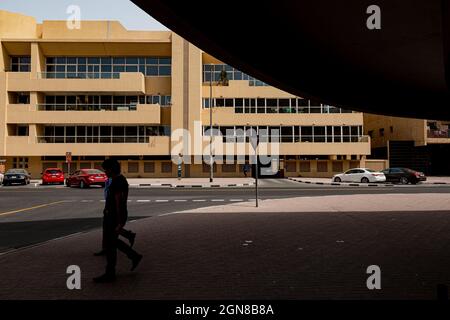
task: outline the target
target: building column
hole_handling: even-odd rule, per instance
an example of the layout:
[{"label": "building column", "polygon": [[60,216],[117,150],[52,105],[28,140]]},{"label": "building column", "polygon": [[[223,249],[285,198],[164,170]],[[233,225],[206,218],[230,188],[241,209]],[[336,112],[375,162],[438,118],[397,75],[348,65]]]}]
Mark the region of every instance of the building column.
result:
[{"label": "building column", "polygon": [[41,49],[38,43],[31,43],[31,79],[37,79],[40,77],[40,73],[44,72],[45,64],[45,58]]}]

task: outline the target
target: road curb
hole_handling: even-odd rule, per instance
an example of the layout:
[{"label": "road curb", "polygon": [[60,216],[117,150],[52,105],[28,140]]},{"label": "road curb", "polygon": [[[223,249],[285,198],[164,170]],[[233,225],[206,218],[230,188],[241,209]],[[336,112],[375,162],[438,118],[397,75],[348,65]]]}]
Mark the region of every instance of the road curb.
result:
[{"label": "road curb", "polygon": [[288,180],[300,183],[310,184],[321,185],[343,186],[360,187],[358,186],[377,187],[390,187],[395,186],[392,184],[379,184],[371,183],[367,184],[361,183],[350,183],[326,182],[315,182],[304,180],[297,180],[299,179],[289,177]]},{"label": "road curb", "polygon": [[254,183],[245,183],[241,184],[215,184],[211,185],[193,184],[188,185],[166,184],[130,184],[131,189],[132,188],[149,188],[156,187],[177,188],[228,188],[245,187],[249,187],[254,185]]}]

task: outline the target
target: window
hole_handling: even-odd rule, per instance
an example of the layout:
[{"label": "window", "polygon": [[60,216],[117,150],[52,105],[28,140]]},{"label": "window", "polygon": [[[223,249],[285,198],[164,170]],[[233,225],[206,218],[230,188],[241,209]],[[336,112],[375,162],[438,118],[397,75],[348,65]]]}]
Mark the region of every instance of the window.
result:
[{"label": "window", "polygon": [[318,143],[322,143],[326,142],[326,127],[322,127],[323,126],[319,127],[314,127],[314,142]]},{"label": "window", "polygon": [[155,163],[153,162],[145,162],[144,165],[144,173],[155,173]]},{"label": "window", "polygon": [[19,136],[29,136],[29,126],[17,126],[17,130],[16,135]]},{"label": "window", "polygon": [[31,56],[15,56],[11,57],[11,66],[10,68],[11,72],[30,72],[31,70]]},{"label": "window", "polygon": [[101,79],[116,79],[120,77],[120,73],[125,72],[140,72],[147,76],[171,76],[171,58],[169,57],[90,57],[47,57],[46,78],[60,78]]},{"label": "window", "polygon": [[338,172],[338,173],[343,171],[343,162],[341,161],[334,161],[332,164],[332,168],[333,172]]},{"label": "window", "polygon": [[379,131],[380,137],[384,137],[385,130],[383,129],[385,128],[383,128],[379,129]]},{"label": "window", "polygon": [[278,113],[278,99],[268,99],[266,100],[267,106],[267,113]]},{"label": "window", "polygon": [[313,127],[301,127],[301,142],[313,142]]},{"label": "window", "polygon": [[221,79],[221,75],[222,71],[226,71],[227,76],[227,80],[244,80],[249,82],[249,86],[267,86],[267,84],[252,77],[228,65],[222,64],[212,64],[214,65],[207,64],[203,64],[203,82],[206,83],[211,81],[211,76],[213,82],[217,82]]},{"label": "window", "polygon": [[151,136],[170,136],[170,126],[150,126],[146,127],[142,126],[68,126],[46,126],[44,129],[44,136],[39,138],[40,143],[148,143]]},{"label": "window", "polygon": [[298,171],[303,172],[311,172],[310,161],[301,161],[300,164],[300,168],[299,168],[300,170]]},{"label": "window", "polygon": [[30,104],[30,93],[17,93],[16,98],[16,103],[19,104]]},{"label": "window", "polygon": [[173,167],[173,166],[172,162],[162,162],[161,165],[161,172],[164,173],[172,173]]},{"label": "window", "polygon": [[139,171],[139,162],[128,162],[128,173],[138,173]]},{"label": "window", "polygon": [[321,173],[325,173],[328,172],[328,161],[318,161],[317,164],[317,172]]},{"label": "window", "polygon": [[287,163],[286,161],[285,168],[286,172],[293,173],[297,172],[297,162],[293,161],[288,161]]}]

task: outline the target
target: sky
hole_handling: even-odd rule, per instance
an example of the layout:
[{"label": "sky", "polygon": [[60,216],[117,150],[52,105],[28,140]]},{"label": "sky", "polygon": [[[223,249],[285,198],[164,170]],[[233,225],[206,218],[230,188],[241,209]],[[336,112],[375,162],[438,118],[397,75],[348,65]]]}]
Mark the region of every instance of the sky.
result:
[{"label": "sky", "polygon": [[38,22],[42,22],[42,20],[65,20],[71,15],[67,13],[67,8],[72,5],[76,5],[80,7],[81,11],[81,20],[115,20],[120,21],[128,30],[167,30],[167,28],[143,11],[129,0],[0,0],[0,9],[35,17]]}]

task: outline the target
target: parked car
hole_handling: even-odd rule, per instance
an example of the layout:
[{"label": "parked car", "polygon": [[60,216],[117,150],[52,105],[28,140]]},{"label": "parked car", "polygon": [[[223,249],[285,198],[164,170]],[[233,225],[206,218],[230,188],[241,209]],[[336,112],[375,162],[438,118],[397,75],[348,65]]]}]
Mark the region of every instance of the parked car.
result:
[{"label": "parked car", "polygon": [[64,174],[63,170],[56,168],[47,168],[42,174],[42,183],[43,185],[52,184],[64,184],[65,180]]},{"label": "parked car", "polygon": [[107,180],[108,179],[106,175],[103,171],[95,169],[84,169],[76,171],[70,175],[66,181],[66,187],[75,187],[86,188],[91,186],[96,185],[104,187]]},{"label": "parked car", "polygon": [[344,173],[335,175],[332,180],[335,182],[347,182],[368,183],[374,183],[385,182],[386,180],[384,173],[376,171],[371,169],[361,168],[356,168],[348,170]]},{"label": "parked car", "polygon": [[0,184],[3,183],[4,175],[5,174],[0,173]]},{"label": "parked car", "polygon": [[385,174],[387,181],[395,183],[405,184],[405,185],[410,183],[412,184],[416,184],[420,182],[428,180],[424,173],[412,170],[413,169],[403,168],[389,168],[383,171],[384,175]]},{"label": "parked car", "polygon": [[26,169],[9,169],[5,174],[2,182],[4,186],[6,186],[14,184],[19,184],[26,185],[30,184],[31,178],[31,176]]}]

